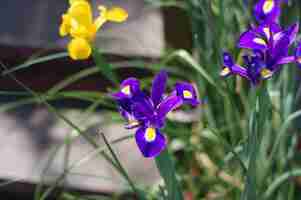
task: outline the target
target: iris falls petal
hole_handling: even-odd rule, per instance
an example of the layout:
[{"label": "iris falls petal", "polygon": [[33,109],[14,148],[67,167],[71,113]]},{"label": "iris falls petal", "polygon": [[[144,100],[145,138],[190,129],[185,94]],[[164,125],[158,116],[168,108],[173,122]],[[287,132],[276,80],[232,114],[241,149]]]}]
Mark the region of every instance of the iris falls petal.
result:
[{"label": "iris falls petal", "polygon": [[267,48],[267,41],[260,35],[252,30],[249,30],[241,34],[238,44],[238,47],[243,48],[254,49],[263,50]]},{"label": "iris falls petal", "polygon": [[162,134],[161,134],[159,130],[152,127],[142,127],[138,129],[135,135],[136,142],[140,150],[144,157],[154,157],[158,155],[161,151],[165,149],[167,141],[166,140],[165,136]]}]

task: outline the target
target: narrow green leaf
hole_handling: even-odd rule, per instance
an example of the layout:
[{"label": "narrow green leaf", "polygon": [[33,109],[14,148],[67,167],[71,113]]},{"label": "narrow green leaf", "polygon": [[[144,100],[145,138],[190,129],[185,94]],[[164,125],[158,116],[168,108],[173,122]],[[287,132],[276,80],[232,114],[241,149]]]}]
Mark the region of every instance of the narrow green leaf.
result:
[{"label": "narrow green leaf", "polygon": [[290,179],[299,176],[301,176],[301,169],[296,169],[285,173],[275,179],[272,184],[271,184],[263,195],[264,199],[269,199],[274,192],[283,184]]},{"label": "narrow green leaf", "polygon": [[184,200],[181,188],[176,178],[176,174],[174,164],[166,148],[164,151],[160,153],[160,155],[155,158],[155,160],[156,164],[161,176],[164,180],[168,194],[168,200]]},{"label": "narrow green leaf", "polygon": [[133,191],[137,196],[138,197],[142,200],[146,199],[146,198],[143,191],[137,189],[134,183],[131,179],[127,173],[125,169],[122,165],[114,151],[109,142],[106,138],[104,134],[102,133],[100,133],[104,141],[112,156],[114,161],[118,167],[119,171],[124,177],[127,181],[131,187]]},{"label": "narrow green leaf", "polygon": [[62,58],[67,57],[68,57],[68,53],[66,52],[62,52],[60,53],[54,54],[47,56],[42,57],[32,60],[30,60],[22,64],[12,68],[13,69],[8,69],[2,72],[2,74],[3,76],[16,71],[30,67],[35,64],[37,64],[45,62]]},{"label": "narrow green leaf", "polygon": [[258,145],[257,138],[257,127],[258,125],[256,119],[256,111],[254,110],[251,115],[250,119],[249,130],[249,137],[247,145],[247,151],[249,159],[248,162],[249,162],[246,176],[246,180],[245,189],[241,197],[241,200],[252,200],[256,199],[257,195],[256,196],[257,191],[256,182],[256,173],[257,167],[256,163],[257,151],[257,143]]}]

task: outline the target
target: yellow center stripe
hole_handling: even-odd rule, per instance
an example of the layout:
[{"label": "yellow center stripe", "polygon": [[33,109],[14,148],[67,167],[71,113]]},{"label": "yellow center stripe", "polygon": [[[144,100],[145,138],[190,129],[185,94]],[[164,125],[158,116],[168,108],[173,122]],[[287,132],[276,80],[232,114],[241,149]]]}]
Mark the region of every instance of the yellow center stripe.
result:
[{"label": "yellow center stripe", "polygon": [[127,95],[130,95],[131,94],[131,90],[129,85],[126,86],[121,89],[121,92]]},{"label": "yellow center stripe", "polygon": [[264,40],[261,38],[254,38],[253,41],[257,44],[266,46],[266,44],[265,40]]},{"label": "yellow center stripe", "polygon": [[153,142],[156,138],[156,130],[153,128],[147,128],[145,132],[145,140],[148,142]]},{"label": "yellow center stripe", "polygon": [[263,11],[266,15],[267,14],[273,10],[271,9],[273,9],[275,4],[274,1],[275,0],[266,0],[263,5]]}]

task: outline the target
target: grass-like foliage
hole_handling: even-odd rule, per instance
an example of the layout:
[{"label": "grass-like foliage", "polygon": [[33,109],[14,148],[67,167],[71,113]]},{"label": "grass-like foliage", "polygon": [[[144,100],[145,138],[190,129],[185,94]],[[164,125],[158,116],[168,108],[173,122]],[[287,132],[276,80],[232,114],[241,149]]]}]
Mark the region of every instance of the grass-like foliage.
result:
[{"label": "grass-like foliage", "polygon": [[[65,79],[44,93],[40,93],[33,91],[14,77],[19,70],[29,70],[36,64],[68,56],[66,52],[27,61],[23,64],[8,69],[3,65],[2,76],[8,76],[24,88],[24,92],[1,91],[0,95],[9,95],[18,96],[20,100],[1,105],[0,110],[5,112],[27,104],[39,103],[45,106],[60,119],[72,128],[73,132],[67,137],[64,144],[54,148],[53,157],[49,159],[49,165],[59,149],[69,145],[78,137],[84,137],[96,150],[77,162],[69,164],[62,175],[45,189],[43,179],[37,187],[35,195],[36,200],[46,199],[57,187],[62,185],[66,176],[76,167],[98,156],[104,157],[126,181],[131,199],[181,200],[185,199],[232,200],[287,200],[300,199],[300,182],[298,178],[301,174],[299,150],[299,124],[301,113],[299,109],[300,95],[299,73],[298,63],[301,63],[301,50],[298,46],[299,32],[295,33],[296,25],[290,30],[285,29],[300,19],[301,4],[300,0],[181,0],[146,0],[147,5],[167,9],[177,9],[187,15],[191,28],[192,50],[170,49],[165,52],[159,62],[150,64],[140,60],[129,61],[128,65],[157,74],[163,69],[169,74],[169,79],[157,76],[152,86],[160,92],[145,95],[138,88],[136,80],[123,82],[116,72],[121,66],[106,61],[106,56],[89,41],[89,49],[96,65],[81,71]],[[137,132],[114,141],[107,140],[105,134],[99,133],[106,145],[102,146],[85,132],[85,123],[76,124],[69,119],[57,108],[51,105],[52,101],[61,99],[75,99],[91,103],[83,112],[82,122],[89,120],[89,116],[100,106],[109,112],[113,122],[121,122],[118,110],[127,121],[127,128],[138,128]],[[111,145],[134,137],[140,149],[150,159],[154,159],[163,181],[161,184],[144,188],[133,182]],[[87,77],[100,73],[112,82],[109,94],[99,91],[64,91],[67,86]],[[242,33],[263,23],[271,24],[275,23],[280,24],[284,32],[269,30],[262,41],[258,38],[244,39]],[[60,199],[124,199],[123,194],[111,197],[87,196],[76,193],[61,192]],[[279,6],[281,12],[269,18],[267,23],[259,8],[253,8],[262,3],[264,15],[275,6]],[[176,84],[175,89],[164,100],[160,87],[153,86],[159,84],[162,88],[171,89],[176,82],[185,82],[185,86]],[[139,84],[143,89],[151,87],[150,77],[142,77]],[[194,107],[188,105],[176,110],[182,104],[194,104],[187,100],[199,97],[201,105]],[[171,111],[169,115],[156,118],[162,112],[166,114],[166,110]],[[122,11],[111,9],[112,15]],[[70,31],[71,37],[77,38],[77,35]],[[138,134],[145,134],[145,138],[139,138]],[[227,62],[230,54],[232,58],[231,63]],[[255,31],[255,37],[263,36]],[[253,64],[259,64],[258,68],[252,68]],[[77,51],[79,47],[75,46],[76,53],[82,53]],[[279,32],[279,38],[273,37]],[[274,60],[267,60],[276,55]],[[250,55],[250,60],[243,55]],[[282,53],[283,48],[288,52]],[[232,75],[226,78],[221,76]],[[111,99],[110,94],[115,94]],[[74,0],[80,2],[85,0]]]}]

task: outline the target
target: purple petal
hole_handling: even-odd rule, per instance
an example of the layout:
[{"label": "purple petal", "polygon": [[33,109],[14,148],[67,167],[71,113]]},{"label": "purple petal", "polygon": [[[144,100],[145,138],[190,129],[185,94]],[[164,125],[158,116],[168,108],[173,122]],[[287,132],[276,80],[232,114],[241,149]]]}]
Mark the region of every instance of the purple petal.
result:
[{"label": "purple petal", "polygon": [[176,83],[175,87],[176,89],[177,96],[178,96],[182,99],[183,103],[191,104],[192,106],[196,106],[200,103],[197,98],[197,94],[195,89],[190,83],[182,82],[180,83]]},{"label": "purple petal", "polygon": [[268,66],[272,69],[271,65],[272,66],[279,62],[282,58],[287,57],[288,53],[289,46],[290,40],[288,36],[286,35],[284,35],[275,45],[269,52],[270,53],[270,57],[268,61],[267,60]]},{"label": "purple petal", "polygon": [[[270,73],[267,73],[271,70],[265,69],[265,64],[261,56],[255,55],[250,56],[246,55],[243,57],[247,67],[246,68],[247,78],[252,84],[253,85],[257,85],[263,77],[264,78],[269,78]],[[263,72],[261,75],[261,71],[263,70]],[[261,76],[263,75],[264,77]]]},{"label": "purple petal", "polygon": [[149,98],[144,98],[133,102],[132,107],[133,115],[134,115],[136,119],[144,121],[146,120],[150,121],[153,117],[154,113],[154,108],[152,104],[152,103]]},{"label": "purple petal", "polygon": [[280,14],[280,8],[281,0],[259,0],[259,1],[254,7],[254,15],[256,19],[260,22],[264,22],[262,21],[269,22],[275,22],[278,18]]},{"label": "purple petal", "polygon": [[220,72],[220,76],[225,77],[231,74],[231,69],[234,64],[233,58],[232,57],[230,53],[226,52],[224,52],[223,55],[223,62],[224,66],[222,71]]},{"label": "purple petal", "polygon": [[276,34],[282,31],[281,26],[277,24],[272,22],[267,22],[269,23],[263,23],[255,29],[255,33],[256,32],[263,36],[268,41],[270,40],[271,36]]},{"label": "purple petal", "polygon": [[119,110],[119,111],[121,115],[127,122],[127,124],[125,126],[126,129],[131,129],[139,127],[141,124],[133,115],[120,107]]},{"label": "purple petal", "polygon": [[299,24],[297,23],[296,23],[292,25],[285,31],[285,35],[289,38],[289,45],[291,45],[294,41],[296,38],[299,28]]},{"label": "purple petal", "polygon": [[120,91],[112,94],[112,97],[116,99],[130,98],[134,96],[135,95],[140,92],[140,83],[138,79],[132,77],[127,79],[122,82],[120,88],[121,88]]},{"label": "purple petal", "polygon": [[159,104],[163,97],[163,93],[164,93],[166,85],[166,83],[168,76],[166,72],[164,71],[162,71],[158,74],[157,74],[153,81],[152,88],[151,97],[153,101],[155,107]]},{"label": "purple petal", "polygon": [[223,55],[223,60],[224,66],[229,67],[227,68],[231,68],[234,64],[233,58],[232,57],[230,53],[226,52],[224,52]]},{"label": "purple petal", "polygon": [[283,57],[277,61],[277,65],[289,64],[290,63],[295,62],[295,56],[285,56],[287,57]]},{"label": "purple petal", "polygon": [[164,121],[165,118],[168,113],[173,110],[177,108],[182,105],[183,102],[181,98],[175,94],[171,94],[171,95],[164,99],[158,106],[157,112],[158,116],[158,118]]},{"label": "purple petal", "polygon": [[236,64],[236,65],[233,66],[231,70],[232,70],[232,73],[240,76],[244,78],[249,79],[249,78],[246,68],[242,67],[241,66]]},{"label": "purple petal", "polygon": [[253,49],[264,50],[267,48],[267,41],[260,35],[253,30],[249,30],[241,34],[238,44],[238,47],[243,48]]},{"label": "purple petal", "polygon": [[[225,77],[231,74],[234,74],[239,75],[243,77],[248,79],[249,78],[247,72],[247,70],[239,65],[235,64],[232,57],[229,53],[226,52],[223,54],[224,64],[225,67],[224,67],[220,74],[223,77]],[[248,57],[246,56],[242,57],[245,59],[248,59]]]},{"label": "purple petal", "polygon": [[145,158],[146,157],[154,157],[160,154],[161,151],[165,149],[167,141],[166,140],[165,136],[161,134],[159,130],[151,127],[143,127],[138,129],[135,135],[137,146],[138,144],[139,149]]}]

